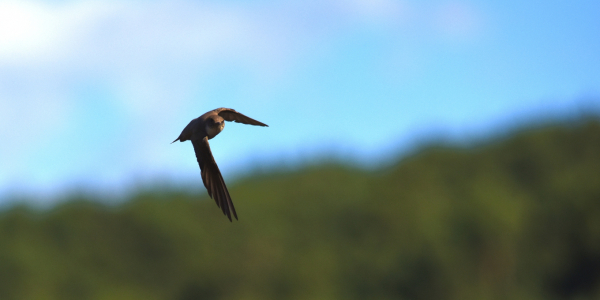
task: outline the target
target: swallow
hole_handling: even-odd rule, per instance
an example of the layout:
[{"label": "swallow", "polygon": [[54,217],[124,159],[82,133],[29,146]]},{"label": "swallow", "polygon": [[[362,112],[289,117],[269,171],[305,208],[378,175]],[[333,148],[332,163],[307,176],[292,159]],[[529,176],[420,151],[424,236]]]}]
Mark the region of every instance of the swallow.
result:
[{"label": "swallow", "polygon": [[219,108],[210,111],[191,121],[183,130],[177,139],[174,140],[171,144],[177,141],[183,142],[189,140],[192,142],[197,160],[200,167],[202,180],[209,195],[228,218],[232,222],[231,213],[238,220],[234,206],[227,188],[220,171],[212,154],[208,140],[213,138],[223,130],[225,125],[225,121],[268,127],[268,125],[248,117],[232,109],[226,108]]}]

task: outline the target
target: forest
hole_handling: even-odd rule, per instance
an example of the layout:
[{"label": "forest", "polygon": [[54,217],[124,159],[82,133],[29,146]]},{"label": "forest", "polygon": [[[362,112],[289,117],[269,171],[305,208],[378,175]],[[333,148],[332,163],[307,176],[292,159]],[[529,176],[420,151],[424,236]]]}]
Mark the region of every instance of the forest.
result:
[{"label": "forest", "polygon": [[283,168],[252,174],[228,183],[240,220],[230,223],[206,193],[178,188],[147,187],[132,193],[120,203],[90,194],[74,194],[49,208],[37,208],[20,201],[0,210],[0,299],[107,299],[177,299],[600,299],[600,118],[582,117],[573,120],[548,122],[521,127],[491,138],[466,144],[429,143],[376,169],[365,169],[349,163],[331,161],[287,170]]}]

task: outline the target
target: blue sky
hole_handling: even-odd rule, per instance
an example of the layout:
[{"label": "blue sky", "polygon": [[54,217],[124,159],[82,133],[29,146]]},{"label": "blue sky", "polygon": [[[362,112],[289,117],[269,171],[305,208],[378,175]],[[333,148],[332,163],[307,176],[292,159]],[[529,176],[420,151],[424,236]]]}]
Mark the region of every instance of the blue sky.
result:
[{"label": "blue sky", "polygon": [[366,166],[380,162],[434,134],[460,139],[486,135],[544,115],[568,115],[592,107],[600,109],[600,1],[424,1],[358,0],[284,1],[62,1],[0,1],[0,198],[23,194],[47,199],[76,187],[115,192],[135,184],[164,179],[201,186],[198,167],[190,143],[169,144],[192,119],[216,107],[230,107],[271,126],[267,128],[228,123],[223,133],[210,142],[215,157],[228,181],[252,167],[295,163],[330,152],[355,159]]}]

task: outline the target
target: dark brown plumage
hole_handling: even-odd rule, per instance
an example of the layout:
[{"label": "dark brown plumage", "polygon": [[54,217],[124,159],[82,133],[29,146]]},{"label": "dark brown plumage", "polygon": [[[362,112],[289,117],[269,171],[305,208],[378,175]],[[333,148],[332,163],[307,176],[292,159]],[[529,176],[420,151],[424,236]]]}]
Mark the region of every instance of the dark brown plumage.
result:
[{"label": "dark brown plumage", "polygon": [[187,140],[191,140],[201,171],[201,177],[210,197],[214,199],[218,207],[220,207],[225,215],[232,221],[231,214],[238,219],[234,206],[222,176],[210,149],[208,140],[219,134],[223,129],[226,121],[231,121],[239,123],[268,127],[268,125],[248,117],[232,109],[224,108],[219,108],[208,112],[197,118],[192,120],[183,130],[179,137],[172,142],[178,141],[183,142]]}]

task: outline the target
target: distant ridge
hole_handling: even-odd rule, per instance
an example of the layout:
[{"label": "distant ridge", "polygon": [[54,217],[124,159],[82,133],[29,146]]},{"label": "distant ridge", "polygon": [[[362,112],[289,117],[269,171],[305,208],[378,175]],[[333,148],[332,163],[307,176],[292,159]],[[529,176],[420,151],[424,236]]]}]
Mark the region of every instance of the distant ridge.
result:
[{"label": "distant ridge", "polygon": [[21,205],[0,211],[0,299],[377,299],[598,299],[600,295],[600,120],[593,118],[518,129],[511,134],[470,147],[432,146],[400,159],[388,168],[368,171],[343,165],[329,164],[292,171],[249,176],[230,186],[237,207],[245,212],[243,220],[233,224],[223,218],[207,196],[184,190],[144,191],[134,194],[123,204],[110,206],[88,201],[85,196],[44,211],[37,211]]}]

